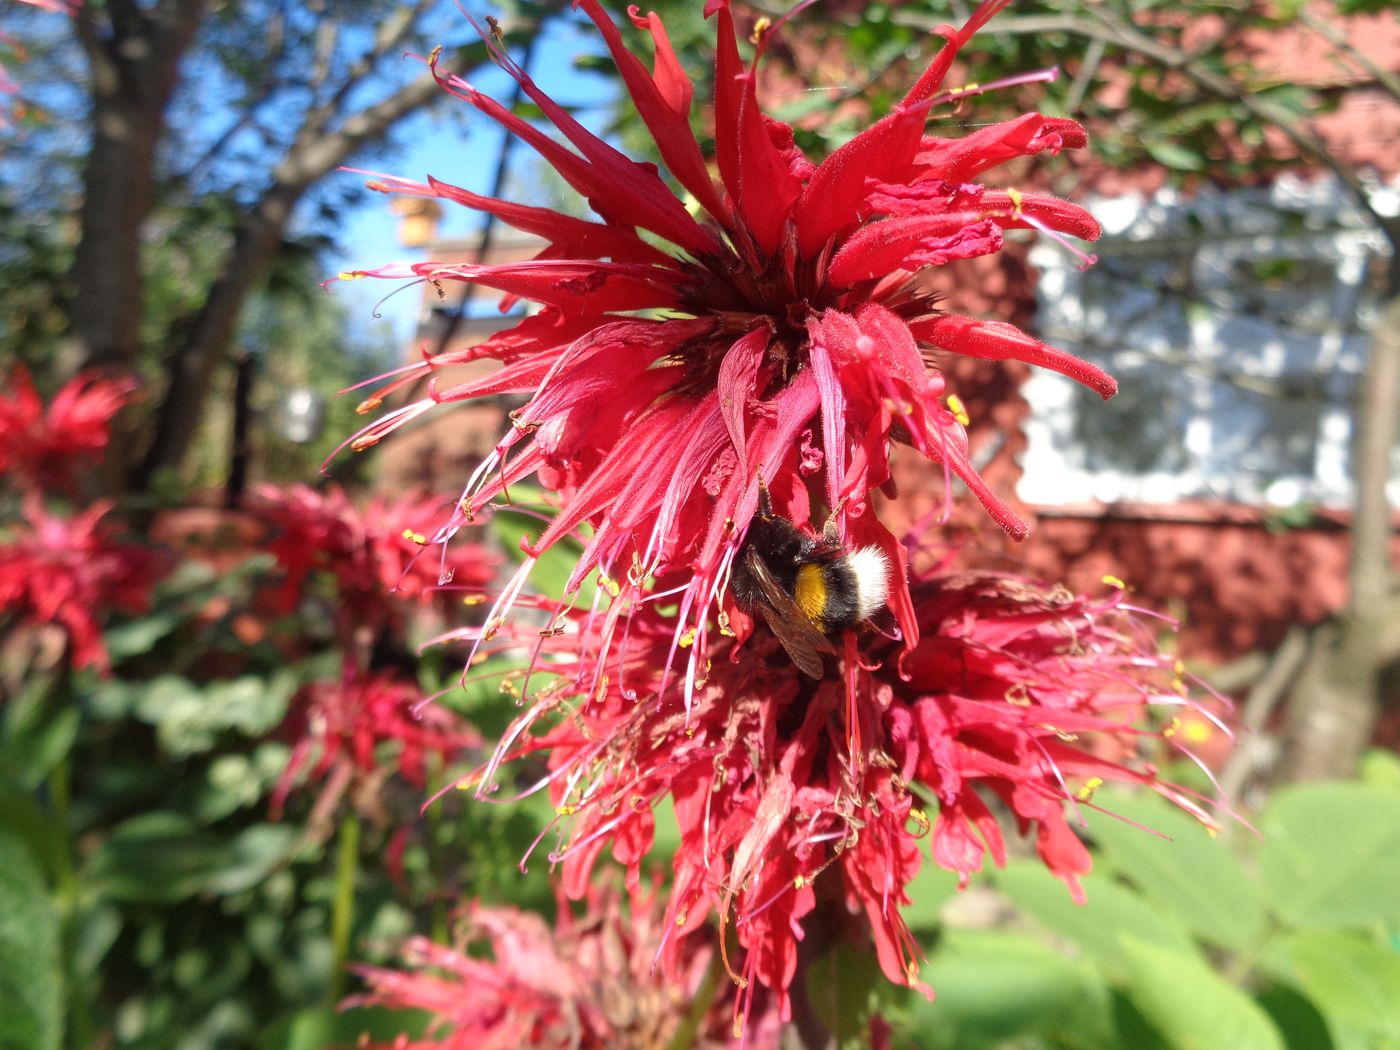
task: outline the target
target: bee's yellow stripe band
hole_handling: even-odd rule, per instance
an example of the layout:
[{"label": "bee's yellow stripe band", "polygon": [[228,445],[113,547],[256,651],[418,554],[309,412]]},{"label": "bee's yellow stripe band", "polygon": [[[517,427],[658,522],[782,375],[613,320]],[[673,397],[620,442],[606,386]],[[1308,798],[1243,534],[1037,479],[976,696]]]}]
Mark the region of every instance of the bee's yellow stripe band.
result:
[{"label": "bee's yellow stripe band", "polygon": [[795,603],[804,615],[821,629],[826,609],[827,595],[827,586],[821,566],[806,563],[798,568],[794,598]]}]

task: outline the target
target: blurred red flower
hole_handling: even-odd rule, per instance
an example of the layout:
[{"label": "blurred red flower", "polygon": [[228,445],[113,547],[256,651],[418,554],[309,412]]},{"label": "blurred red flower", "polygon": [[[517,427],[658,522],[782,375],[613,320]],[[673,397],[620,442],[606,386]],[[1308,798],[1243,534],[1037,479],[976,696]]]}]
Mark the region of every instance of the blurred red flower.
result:
[{"label": "blurred red flower", "polygon": [[53,12],[73,16],[83,5],[83,0],[22,0],[20,1],[35,7]]},{"label": "blurred red flower", "polygon": [[852,637],[844,654],[850,674],[814,682],[796,673],[772,639],[718,643],[690,706],[660,692],[671,645],[667,620],[648,611],[631,619],[626,659],[612,666],[617,678],[592,691],[586,662],[574,655],[539,664],[521,689],[533,700],[479,776],[478,793],[490,793],[501,762],[539,752],[546,756],[561,841],[549,859],[562,863],[565,892],[584,897],[597,859],[609,847],[635,890],[653,837],[653,807],[669,794],[681,829],[666,927],[672,949],[716,911],[747,954],[730,971],[741,987],[765,986],[777,993],[784,1021],[805,919],[824,899],[866,919],[884,972],[894,981],[919,986],[916,947],[900,914],[908,884],[927,857],[963,877],[1007,856],[997,808],[1033,839],[1043,863],[1082,900],[1078,878],[1090,868],[1090,856],[1072,829],[1065,810],[1093,810],[1093,792],[1105,781],[1149,786],[1213,827],[1213,819],[1184,792],[1160,781],[1139,745],[1169,736],[1142,727],[1148,707],[1187,705],[1174,660],[1158,653],[1150,630],[1114,597],[1091,600],[1001,575],[969,574],[915,579],[913,594],[921,641],[909,652],[884,639],[857,655]]},{"label": "blurred red flower", "polygon": [[271,812],[278,817],[301,776],[321,787],[311,823],[322,823],[349,788],[364,788],[355,795],[369,805],[378,805],[375,790],[389,774],[396,773],[421,792],[427,784],[427,757],[435,754],[444,764],[460,757],[464,750],[480,746],[481,738],[473,726],[441,705],[424,705],[417,683],[385,673],[361,673],[348,666],[340,681],[313,682],[301,688],[293,698],[279,735],[294,741],[292,753],[271,798]]},{"label": "blurred red flower", "polygon": [[9,396],[0,396],[0,476],[9,475],[22,487],[63,488],[71,483],[82,462],[96,460],[110,440],[111,419],[131,400],[137,386],[133,378],[115,379],[89,374],[78,376],[62,387],[50,402],[46,410],[27,370],[19,365],[12,370]]},{"label": "blurred red flower", "polygon": [[463,544],[447,547],[453,535],[437,527],[443,517],[441,501],[406,498],[391,502],[377,496],[361,510],[338,485],[316,490],[306,486],[285,487],[261,486],[255,511],[279,530],[268,547],[284,573],[276,601],[284,614],[296,608],[312,573],[324,573],[334,580],[338,613],[349,625],[381,627],[399,621],[406,601],[435,602],[445,609],[464,594],[479,590],[493,579],[498,558],[479,545]]},{"label": "blurred red flower", "polygon": [[[553,929],[539,916],[509,908],[472,905],[465,915],[465,942],[455,949],[414,937],[404,951],[407,973],[372,967],[361,971],[371,990],[353,1003],[428,1011],[432,1019],[427,1039],[399,1038],[392,1050],[657,1050],[674,1045],[710,1050],[740,1044],[730,1033],[729,990],[709,972],[713,949],[693,942],[679,965],[666,970],[652,965],[662,934],[662,913],[654,898],[633,897],[626,906],[616,892],[590,894],[586,914],[578,918],[562,901]],[[773,1019],[754,1016],[745,1045],[756,1047],[776,1045]],[[473,949],[482,941],[491,948],[489,958]],[[688,1038],[674,1042],[688,1024]]]},{"label": "blurred red flower", "polygon": [[[447,352],[405,369],[361,408],[372,412],[387,394],[451,364],[490,357],[503,367],[389,412],[350,442],[361,449],[440,403],[505,394],[528,394],[508,433],[469,482],[456,519],[466,518],[531,474],[563,497],[561,511],[532,547],[540,552],[587,521],[593,529],[567,586],[571,593],[594,568],[615,581],[622,601],[642,595],[648,578],[684,586],[674,637],[696,628],[696,667],[705,663],[708,618],[722,607],[742,635],[750,622],[724,595],[723,583],[758,503],[757,475],[771,487],[779,514],[810,520],[809,478],[828,509],[837,509],[843,541],[884,548],[894,568],[890,605],[911,646],[918,638],[901,546],[870,512],[869,494],[891,483],[889,456],[896,443],[911,446],[966,483],[997,521],[1017,537],[1028,527],[981,479],[968,460],[967,434],[929,356],[935,351],[1025,361],[1064,373],[1109,397],[1116,383],[1101,371],[1008,325],[945,314],[921,276],[926,269],[1000,250],[1005,229],[1024,228],[1093,240],[1100,226],[1083,208],[1042,194],[988,188],[973,180],[1010,159],[1085,145],[1085,132],[1075,121],[1031,113],[952,139],[923,133],[932,109],[985,89],[939,90],[960,48],[1009,0],[984,0],[962,28],[939,27],[943,47],[895,110],[819,163],[803,156],[788,125],[762,114],[755,92],[755,69],[777,25],[759,28],[752,63],[742,62],[727,0],[706,3],[718,31],[714,131],[719,183],[714,182],[689,124],[693,90],[656,15],[629,14],[655,43],[654,71],[628,49],[597,0],[578,0],[603,35],[634,103],[669,171],[694,204],[680,200],[652,164],[631,160],[581,126],[483,33],[494,57],[574,149],[567,147],[430,60],[441,84],[533,147],[604,221],[595,222],[482,196],[449,184],[380,177],[370,185],[383,191],[438,197],[486,212],[549,243],[534,260],[496,265],[424,262],[342,275],[472,282],[539,304],[540,310],[477,346]],[[491,615],[503,618],[520,586],[513,585]],[[598,676],[610,647],[598,649]]]},{"label": "blurred red flower", "polygon": [[108,656],[101,634],[103,621],[112,610],[136,614],[148,609],[155,584],[170,570],[172,560],[167,553],[114,539],[114,530],[103,521],[112,504],[98,502],[70,519],[50,515],[35,494],[25,497],[23,520],[10,528],[7,536],[0,531],[0,620],[9,620],[21,626],[55,625],[66,632],[73,667],[108,671]]}]

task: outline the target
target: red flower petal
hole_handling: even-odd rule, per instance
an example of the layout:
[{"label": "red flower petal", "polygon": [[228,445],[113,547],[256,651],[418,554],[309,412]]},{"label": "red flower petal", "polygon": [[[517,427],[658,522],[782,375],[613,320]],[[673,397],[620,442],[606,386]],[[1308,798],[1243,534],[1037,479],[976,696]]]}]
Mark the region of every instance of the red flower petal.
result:
[{"label": "red flower petal", "polygon": [[639,18],[634,7],[628,9],[635,25],[650,32],[656,48],[656,71],[649,75],[641,61],[626,48],[615,25],[595,0],[578,0],[576,6],[581,6],[601,31],[638,112],[652,134],[663,160],[679,182],[717,220],[727,225],[727,212],[711,178],[689,123],[693,87],[679,65],[660,18],[654,14]]},{"label": "red flower petal", "polygon": [[978,320],[956,315],[943,315],[913,322],[909,326],[916,337],[941,349],[969,356],[995,360],[1016,360],[1060,373],[1098,391],[1106,400],[1117,392],[1117,382],[1101,369],[1075,356],[1047,345],[1012,325],[1000,322]]}]

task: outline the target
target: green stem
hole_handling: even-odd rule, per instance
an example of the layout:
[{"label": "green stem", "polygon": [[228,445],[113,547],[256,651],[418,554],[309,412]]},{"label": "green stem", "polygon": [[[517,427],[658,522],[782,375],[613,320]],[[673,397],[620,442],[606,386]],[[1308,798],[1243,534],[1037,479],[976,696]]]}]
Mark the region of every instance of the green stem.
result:
[{"label": "green stem", "polygon": [[77,875],[71,824],[71,766],[69,757],[65,754],[48,774],[47,785],[57,842],[53,854],[55,890],[61,920],[68,1021],[71,1045],[82,1050],[93,1044],[92,1021],[85,992],[75,968],[75,946],[77,938],[77,920],[81,888]]},{"label": "green stem", "polygon": [[1232,957],[1223,969],[1223,977],[1232,984],[1240,987],[1249,978],[1262,955],[1272,942],[1276,935],[1283,932],[1284,926],[1271,916],[1266,916],[1266,925],[1254,944]]},{"label": "green stem", "polygon": [[[436,882],[445,882],[445,862],[439,844],[443,821],[443,802],[440,800],[428,807],[425,814],[426,832],[425,848],[427,853],[430,879]],[[441,944],[448,943],[449,929],[447,901],[440,895],[432,900],[430,935],[432,940]],[[431,771],[427,786],[431,797],[438,792],[444,770],[437,756],[431,756]]]},{"label": "green stem", "polygon": [[337,1005],[344,996],[354,909],[354,890],[359,856],[360,826],[358,818],[352,811],[343,817],[339,828],[335,891],[331,921],[331,932],[333,947],[333,959],[329,985],[331,1007]]},{"label": "green stem", "polygon": [[71,920],[77,906],[79,889],[70,833],[71,787],[71,769],[68,756],[63,756],[48,774],[47,787],[53,813],[54,826],[60,837],[60,844],[53,854],[55,886],[66,919]]},{"label": "green stem", "polygon": [[687,1050],[698,1043],[697,1035],[713,1002],[724,971],[719,951],[716,948],[689,1009],[667,1044],[666,1050]]}]

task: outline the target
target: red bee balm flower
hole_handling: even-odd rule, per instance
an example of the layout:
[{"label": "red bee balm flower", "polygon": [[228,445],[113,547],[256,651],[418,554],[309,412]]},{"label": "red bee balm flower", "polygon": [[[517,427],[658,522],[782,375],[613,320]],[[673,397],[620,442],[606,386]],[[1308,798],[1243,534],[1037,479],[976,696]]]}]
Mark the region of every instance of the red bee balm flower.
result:
[{"label": "red bee balm flower", "polygon": [[103,521],[112,504],[96,503],[71,519],[50,516],[35,495],[24,500],[25,522],[14,530],[8,540],[0,535],[0,619],[13,617],[21,625],[55,624],[67,632],[73,667],[92,667],[105,673],[109,658],[101,635],[102,620],[110,610],[141,613],[149,606],[153,587],[171,569],[170,559],[162,552],[113,540]]},{"label": "red bee balm flower", "polygon": [[421,709],[421,692],[415,683],[381,673],[361,674],[348,666],[341,680],[317,682],[305,686],[293,697],[282,733],[297,742],[271,799],[272,813],[280,816],[287,798],[306,765],[314,756],[308,779],[325,782],[316,808],[318,817],[326,815],[347,788],[359,780],[371,783],[390,768],[380,753],[380,745],[393,745],[393,767],[410,784],[422,791],[427,781],[426,757],[433,753],[445,762],[480,744],[481,737],[469,723],[437,704]]},{"label": "red bee balm flower", "polygon": [[[675,972],[659,970],[652,963],[663,934],[662,913],[654,898],[635,897],[625,905],[618,892],[590,893],[588,912],[579,918],[561,901],[553,929],[540,916],[508,908],[472,905],[465,914],[467,943],[457,950],[416,937],[408,942],[404,953],[410,972],[365,967],[361,972],[372,990],[352,1003],[428,1011],[430,1038],[412,1042],[401,1036],[392,1050],[625,1050],[673,1046],[714,1050],[736,1044],[729,1034],[727,993],[708,971],[714,949],[694,943]],[[776,1026],[770,1018],[754,1019],[766,1037],[750,1046],[775,1045]],[[491,958],[466,949],[484,941],[491,947]]]},{"label": "red bee balm flower", "polygon": [[18,366],[12,374],[12,395],[0,398],[0,475],[13,475],[24,486],[61,487],[70,483],[76,466],[82,459],[94,460],[108,444],[112,417],[129,402],[137,385],[133,379],[109,379],[90,374],[79,376],[62,387],[45,409],[27,371]]},{"label": "red bee balm flower", "polygon": [[279,529],[269,548],[285,574],[277,598],[284,613],[294,610],[310,575],[323,572],[334,579],[338,612],[351,625],[383,626],[400,618],[404,601],[451,603],[465,591],[478,590],[492,580],[499,558],[482,547],[459,544],[447,549],[448,538],[435,527],[443,515],[442,501],[405,499],[393,502],[375,498],[361,511],[342,488],[333,486],[321,492],[302,485],[282,489],[267,484],[259,489],[257,511]]},{"label": "red bee balm flower", "polygon": [[[741,1021],[756,986],[773,990],[784,1021],[801,941],[819,909],[864,917],[887,977],[919,987],[916,946],[900,914],[910,882],[927,858],[967,879],[989,856],[1000,866],[1007,854],[993,804],[1004,809],[1078,900],[1091,857],[1071,829],[1066,809],[1092,810],[1094,790],[1105,782],[1132,783],[1154,789],[1213,828],[1214,822],[1186,792],[1158,780],[1140,745],[1179,747],[1179,735],[1135,728],[1150,705],[1176,708],[1189,704],[1172,658],[1156,652],[1151,629],[1121,605],[1122,593],[1095,600],[997,575],[969,574],[915,578],[913,589],[921,641],[907,652],[890,640],[870,645],[858,663],[852,639],[845,655],[854,672],[814,682],[772,658],[778,642],[763,636],[736,653],[731,639],[717,642],[713,665],[687,711],[679,697],[661,692],[671,643],[666,619],[649,610],[633,618],[618,681],[591,695],[580,687],[586,662],[570,655],[533,671],[533,704],[509,730],[495,759],[478,774],[480,789],[490,791],[500,761],[533,754],[546,756],[559,840],[549,859],[562,865],[565,892],[586,897],[595,864],[609,846],[635,891],[654,833],[653,806],[670,795],[680,832],[662,963],[715,913],[745,954],[725,959],[740,991],[734,1006]],[[543,643],[567,654],[567,637],[554,635]]]},{"label": "red bee balm flower", "polygon": [[[918,639],[902,548],[870,512],[869,494],[889,482],[893,445],[906,443],[962,480],[1008,533],[1022,537],[1028,528],[969,465],[967,433],[944,401],[944,378],[928,364],[932,350],[1035,363],[1067,374],[1109,397],[1116,384],[1101,371],[1010,326],[942,313],[921,277],[924,270],[1000,250],[1006,229],[1029,228],[1093,240],[1100,227],[1081,207],[1045,195],[987,188],[973,180],[1008,159],[1084,145],[1084,130],[1071,120],[1027,114],[954,140],[924,134],[930,111],[960,93],[939,91],[958,50],[1009,0],[984,1],[961,29],[941,27],[942,48],[896,109],[818,164],[801,154],[790,127],[762,114],[755,93],[755,70],[773,30],[759,33],[752,63],[742,62],[728,2],[709,0],[717,29],[715,136],[719,182],[714,181],[689,126],[692,93],[657,15],[630,15],[656,46],[653,71],[628,49],[597,0],[577,0],[602,33],[634,103],[687,202],[677,197],[653,165],[630,159],[582,127],[484,34],[494,56],[573,148],[561,144],[461,79],[434,71],[442,85],[531,145],[604,221],[594,222],[475,194],[432,178],[424,184],[385,176],[371,185],[384,191],[445,198],[485,212],[549,242],[534,260],[498,265],[423,262],[343,275],[465,281],[535,302],[541,309],[481,345],[444,353],[408,368],[364,406],[449,364],[490,357],[502,363],[498,372],[431,393],[382,417],[351,442],[360,449],[439,404],[502,394],[529,394],[511,430],[469,483],[458,513],[466,518],[531,474],[563,497],[562,510],[527,553],[539,553],[586,521],[594,529],[567,587],[573,592],[594,568],[617,582],[614,609],[643,594],[649,579],[683,588],[673,637],[698,630],[688,681],[705,661],[707,625],[716,609],[744,635],[749,623],[723,588],[767,480],[778,513],[804,522],[810,513],[808,478],[836,517],[841,542],[882,548],[891,563],[890,605],[910,646]],[[502,618],[521,589],[517,580],[492,614]],[[599,652],[595,681],[611,644],[607,635]]]}]

